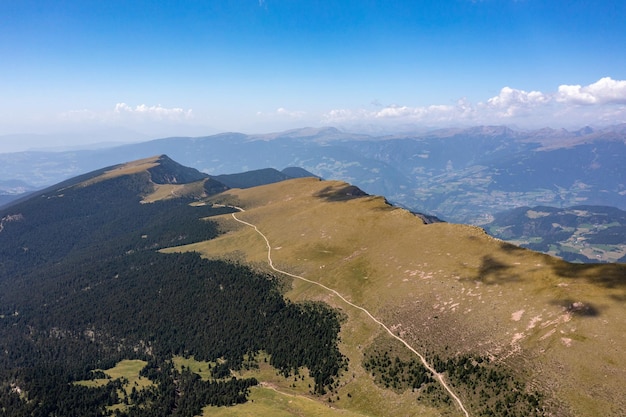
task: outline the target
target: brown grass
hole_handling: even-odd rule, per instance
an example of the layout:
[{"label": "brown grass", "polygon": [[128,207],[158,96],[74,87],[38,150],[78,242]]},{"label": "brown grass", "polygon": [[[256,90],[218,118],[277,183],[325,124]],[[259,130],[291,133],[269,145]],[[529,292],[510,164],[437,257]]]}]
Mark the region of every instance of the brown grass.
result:
[{"label": "brown grass", "polygon": [[108,179],[115,178],[120,176],[134,174],[140,172],[145,171],[158,165],[159,156],[154,156],[152,157],[146,158],[119,165],[99,176],[81,183],[81,186],[86,186]]},{"label": "brown grass", "polygon": [[154,184],[154,189],[152,193],[145,196],[141,202],[144,203],[152,203],[158,201],[188,196],[201,197],[204,193],[204,189],[203,187],[205,180],[184,184]]},{"label": "brown grass", "polygon": [[[380,197],[353,198],[345,194],[346,183],[300,179],[244,190],[232,190],[211,200],[236,202],[247,211],[236,216],[258,226],[271,242],[273,260],[277,267],[319,282],[336,290],[353,302],[366,308],[412,344],[414,348],[451,355],[469,352],[489,356],[512,369],[561,403],[560,414],[591,415],[626,415],[626,398],[621,381],[626,381],[626,320],[626,266],[577,266],[491,238],[481,228],[446,223],[426,225],[407,211],[390,206]],[[404,407],[416,407],[414,397],[380,392],[360,367],[362,351],[379,331],[356,311],[317,287],[295,280],[287,296],[295,300],[314,299],[323,300],[343,311],[350,317],[342,330],[342,350],[351,358],[350,370],[344,378],[347,388],[357,393],[346,407],[375,415],[392,415]],[[263,240],[250,228],[235,224],[231,216],[222,216],[220,220],[227,233],[212,241],[191,245],[185,249],[198,251],[210,258],[234,258],[262,268],[266,261],[267,251]]]}]

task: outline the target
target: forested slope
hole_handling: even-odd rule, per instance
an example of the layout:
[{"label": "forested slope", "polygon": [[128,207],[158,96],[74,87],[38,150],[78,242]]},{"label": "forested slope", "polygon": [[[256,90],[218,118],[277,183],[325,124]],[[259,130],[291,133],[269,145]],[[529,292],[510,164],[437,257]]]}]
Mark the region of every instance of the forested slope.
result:
[{"label": "forested slope", "polygon": [[[141,205],[142,197],[154,191],[156,183],[199,180],[197,176],[182,176],[172,168],[171,160],[155,159],[158,169],[124,169],[101,171],[59,188],[55,187],[0,212],[4,220],[0,238],[0,414],[9,416],[92,415],[197,415],[204,405],[230,405],[246,401],[248,388],[258,382],[254,378],[235,379],[230,370],[240,369],[244,360],[264,351],[270,355],[270,363],[286,375],[306,366],[315,382],[311,392],[325,392],[346,362],[336,346],[340,320],[335,312],[323,304],[293,304],[282,298],[277,280],[240,265],[202,259],[196,254],[161,254],[156,249],[210,239],[218,235],[216,224],[204,219],[233,209],[192,203],[192,197],[173,198]],[[148,362],[141,374],[152,382],[148,387],[126,394],[120,378],[103,385],[91,387],[75,383],[103,376],[94,370],[110,368],[123,359],[140,359]],[[197,374],[171,365],[175,355],[213,362],[212,380],[202,380]],[[213,180],[209,189],[219,189]]]}]

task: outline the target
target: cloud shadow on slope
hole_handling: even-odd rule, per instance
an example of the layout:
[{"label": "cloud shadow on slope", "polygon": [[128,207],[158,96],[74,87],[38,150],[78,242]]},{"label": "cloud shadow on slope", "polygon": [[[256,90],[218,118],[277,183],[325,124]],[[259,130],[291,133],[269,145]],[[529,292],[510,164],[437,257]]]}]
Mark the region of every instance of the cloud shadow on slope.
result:
[{"label": "cloud shadow on slope", "polygon": [[357,198],[368,196],[369,195],[357,187],[352,185],[346,185],[341,187],[334,187],[330,186],[326,187],[318,192],[315,196],[316,197],[324,199],[330,202],[338,202],[350,200]]},{"label": "cloud shadow on slope", "polygon": [[490,255],[483,255],[477,275],[475,279],[487,285],[504,284],[518,281],[520,276],[512,271],[512,266],[498,260]]},{"label": "cloud shadow on slope", "polygon": [[583,279],[592,284],[612,289],[626,289],[626,264],[575,264],[557,260],[552,265],[553,272],[560,277],[572,279]]},{"label": "cloud shadow on slope", "polygon": [[504,241],[500,243],[500,249],[507,253],[519,253],[526,252],[529,250],[527,249]]}]

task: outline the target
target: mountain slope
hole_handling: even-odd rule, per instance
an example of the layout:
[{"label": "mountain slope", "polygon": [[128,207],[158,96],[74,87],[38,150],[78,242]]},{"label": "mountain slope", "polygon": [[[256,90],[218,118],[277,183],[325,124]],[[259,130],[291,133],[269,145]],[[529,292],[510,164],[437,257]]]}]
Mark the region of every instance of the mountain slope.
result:
[{"label": "mountain slope", "polygon": [[[532,386],[543,393],[543,404],[553,415],[621,415],[626,408],[621,385],[615,382],[626,377],[623,353],[618,347],[625,343],[624,308],[623,300],[626,295],[626,267],[622,265],[574,265],[493,239],[476,227],[440,223],[427,225],[407,211],[387,205],[383,198],[367,196],[344,199],[346,183],[302,179],[244,190],[232,190],[214,197],[214,201],[230,202],[246,210],[236,216],[254,225],[268,237],[274,266],[320,283],[337,291],[350,301],[365,308],[434,362],[442,361],[438,369],[448,369],[446,374],[474,414],[482,415],[487,406],[469,385],[473,378],[454,379],[455,372],[445,366],[468,357],[480,357],[515,375],[526,393]],[[397,412],[374,390],[360,383],[369,377],[360,365],[379,347],[393,345],[373,323],[366,325],[368,319],[329,292],[294,278],[289,296],[295,300],[312,299],[323,300],[340,309],[350,317],[342,329],[343,348],[351,359],[349,371],[358,376],[339,390],[340,406],[358,407],[359,401],[349,399],[347,393],[359,392],[383,404],[374,414],[391,415]],[[233,225],[232,216],[222,218],[222,226],[234,230],[212,241],[190,245],[187,249],[200,252],[209,258],[236,257],[254,265],[261,265],[267,262],[267,248],[250,227]],[[486,390],[489,383],[474,382]],[[401,351],[401,347],[393,347],[391,353]]]},{"label": "mountain slope", "polygon": [[[481,228],[445,223],[426,224],[421,218],[345,182],[301,178],[251,188],[209,192],[219,185],[160,156],[100,170],[62,184],[0,211],[0,353],[0,409],[11,415],[105,415],[115,409],[126,415],[211,415],[225,411],[215,405],[233,405],[229,413],[316,415],[324,404],[324,414],[383,416],[409,415],[622,416],[626,409],[621,382],[626,376],[624,365],[626,265],[575,265],[491,238]],[[142,386],[133,390],[121,378],[104,378],[105,371],[125,362],[141,363]],[[239,408],[248,396],[255,401]],[[182,176],[194,182],[180,184]]]},{"label": "mountain slope", "polygon": [[292,178],[292,177],[275,169],[269,168],[254,170],[243,173],[219,175],[211,177],[216,180],[225,184],[231,188],[248,188],[283,181]]},{"label": "mountain slope", "polygon": [[[17,271],[28,270],[56,262],[73,254],[88,253],[101,241],[105,242],[134,235],[144,227],[159,227],[152,216],[158,216],[163,207],[139,204],[143,198],[148,197],[164,186],[175,186],[182,189],[190,184],[166,184],[167,178],[184,177],[201,180],[196,182],[197,189],[204,190],[207,177],[195,170],[178,165],[165,156],[142,159],[133,163],[104,168],[69,180],[36,193],[23,201],[14,202],[0,212],[2,220],[9,218],[13,221],[4,221],[1,233],[2,243],[0,254],[2,272],[9,276]],[[196,196],[181,193],[180,197],[162,205],[174,207],[179,206],[183,212],[190,209],[184,204],[193,201]],[[157,244],[150,238],[146,238],[145,243]],[[170,168],[166,176],[162,164]],[[223,185],[219,185],[219,192],[228,188]],[[203,233],[199,227],[196,239]],[[182,230],[177,234],[194,233]],[[208,192],[202,191],[200,195],[207,196]],[[164,241],[157,246],[167,246]],[[96,250],[89,256],[97,256]],[[188,239],[182,237],[180,244]],[[210,230],[208,237],[215,232]],[[181,221],[177,221],[178,225],[182,227]]]},{"label": "mountain slope", "polygon": [[[210,239],[219,234],[215,223],[209,218],[235,209],[204,204],[198,199],[206,196],[205,177],[162,156],[106,168],[56,186],[0,212],[0,397],[0,409],[3,416],[43,415],[113,415],[143,416],[156,415],[197,415],[205,405],[222,406],[246,402],[250,387],[259,383],[254,377],[231,378],[231,372],[251,367],[261,350],[270,356],[269,365],[286,377],[306,367],[311,393],[324,393],[344,366],[344,356],[337,350],[338,315],[321,303],[292,304],[281,296],[277,282],[244,266],[218,261],[204,261],[195,254],[167,255],[154,252],[159,248]],[[210,369],[210,379],[203,380],[191,370],[173,364],[191,357]],[[125,368],[127,363],[140,364],[134,375],[108,379],[103,369]],[[162,198],[154,197],[164,187],[171,191]],[[142,385],[129,386],[128,377]]]},{"label": "mountain slope", "polygon": [[280,171],[284,174],[287,175],[291,178],[300,178],[313,177],[317,177],[316,175],[302,168],[298,167],[288,167]]}]

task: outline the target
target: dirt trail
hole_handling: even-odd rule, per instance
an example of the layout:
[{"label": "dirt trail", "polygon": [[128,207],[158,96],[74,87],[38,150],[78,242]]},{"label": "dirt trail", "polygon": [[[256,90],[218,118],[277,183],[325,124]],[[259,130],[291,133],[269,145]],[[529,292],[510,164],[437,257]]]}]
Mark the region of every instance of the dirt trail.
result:
[{"label": "dirt trail", "polygon": [[[256,225],[242,220],[236,217],[235,213],[231,213],[234,220],[252,228],[265,240],[268,251],[267,252],[268,263],[271,269],[277,272],[318,286],[334,294],[347,304],[363,312],[384,329],[388,334],[402,343],[419,358],[422,363],[435,377],[443,387],[455,401],[457,405],[466,417],[470,417],[469,413],[458,396],[453,391],[445,381],[442,374],[438,373],[426,360],[424,356],[417,351],[403,339],[392,332],[386,325],[376,318],[366,309],[353,303],[348,300],[335,290],[320,283],[279,269],[274,266],[271,256],[271,246],[269,241],[265,235],[260,231]],[[242,212],[245,211],[239,207],[233,207]]]}]

